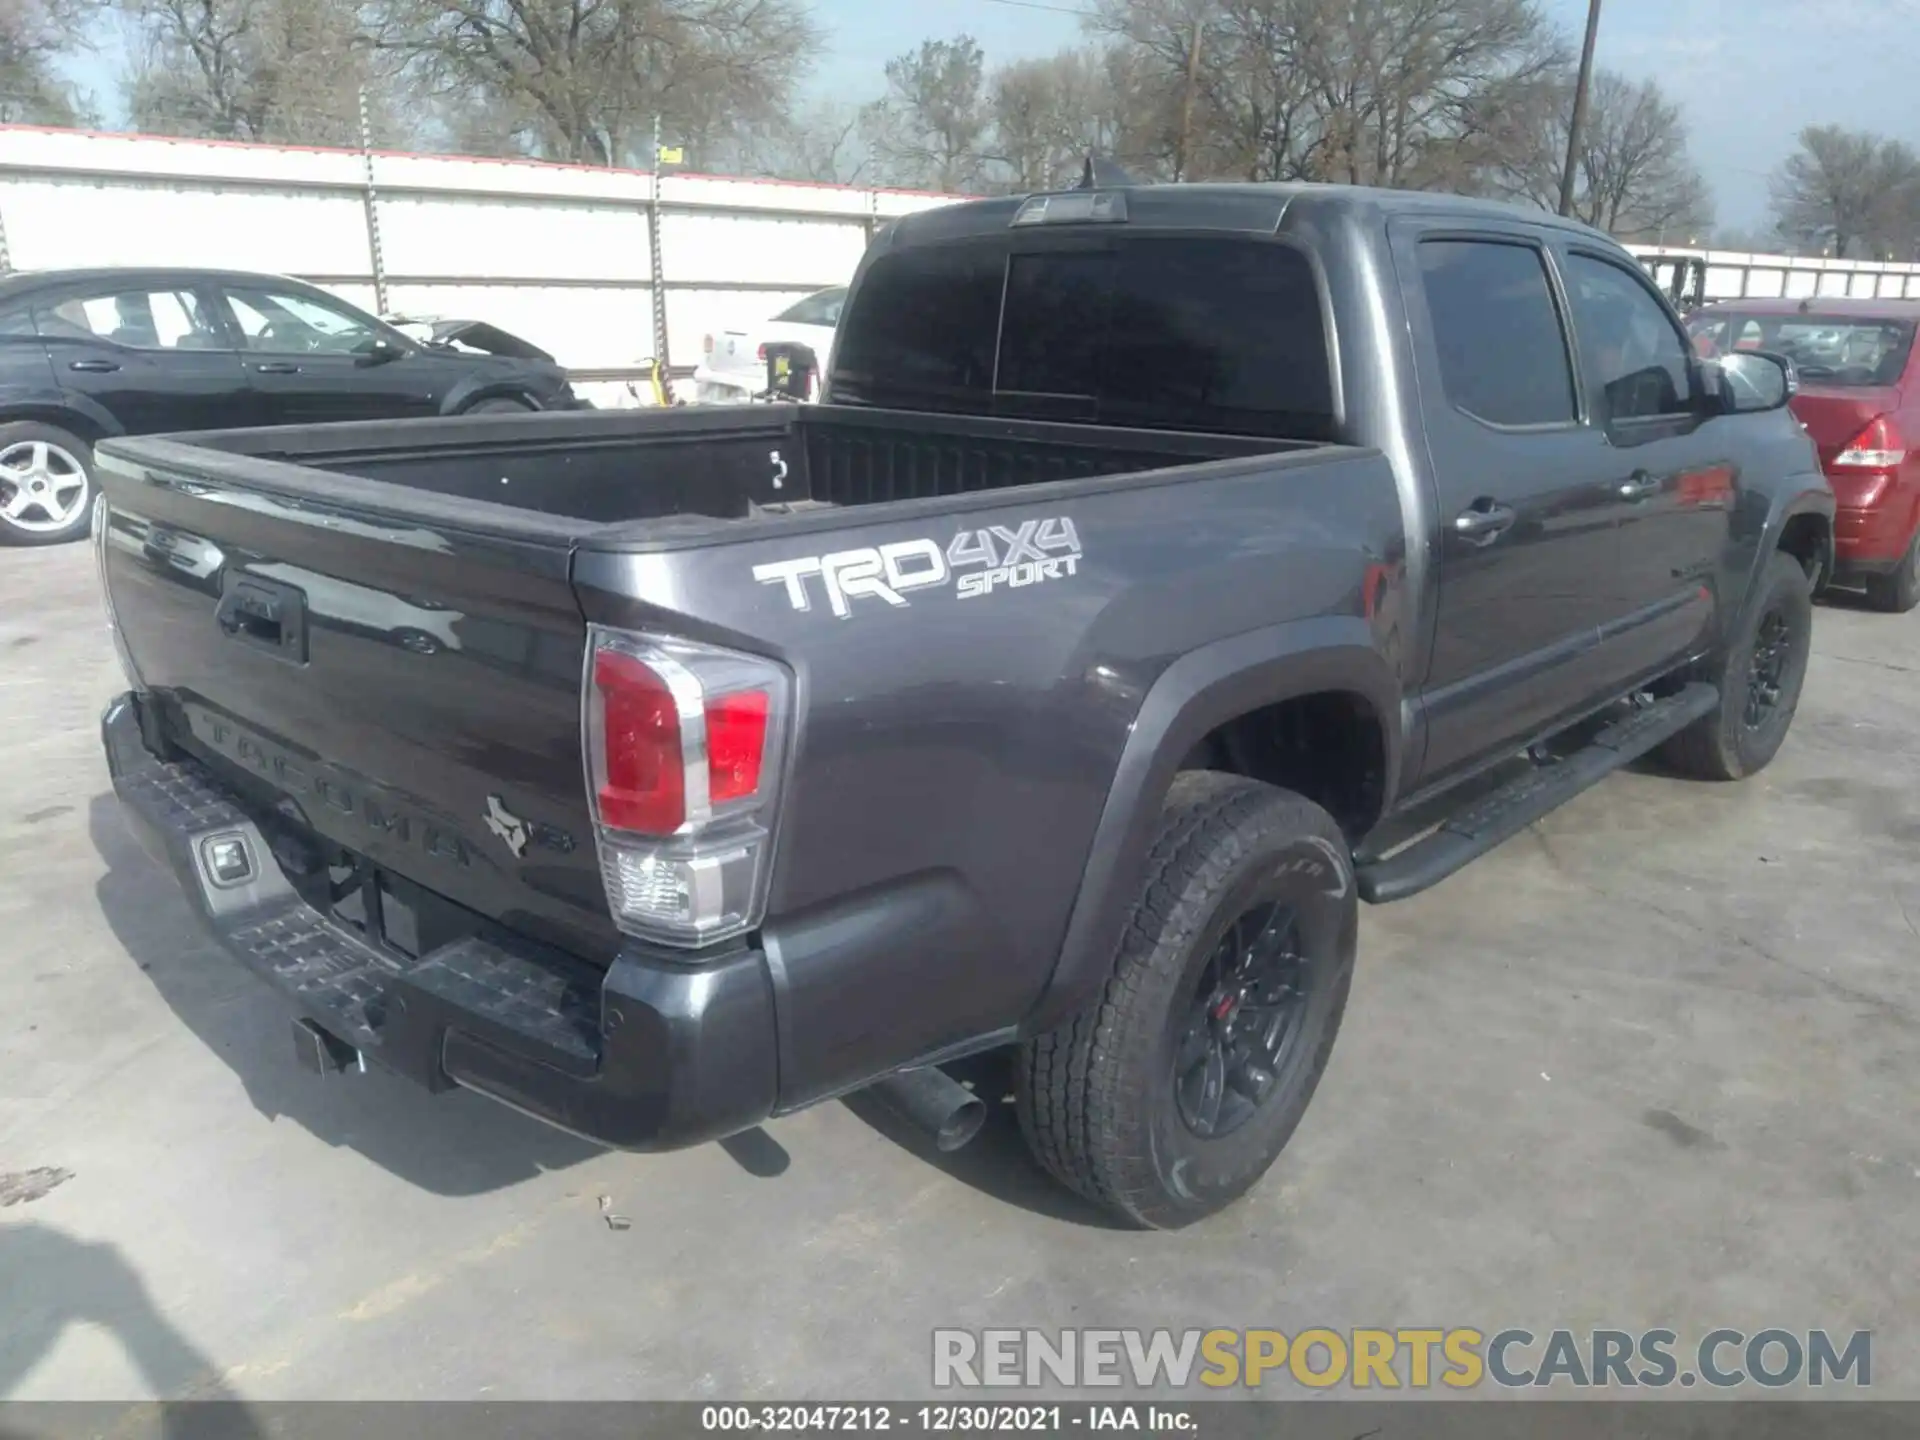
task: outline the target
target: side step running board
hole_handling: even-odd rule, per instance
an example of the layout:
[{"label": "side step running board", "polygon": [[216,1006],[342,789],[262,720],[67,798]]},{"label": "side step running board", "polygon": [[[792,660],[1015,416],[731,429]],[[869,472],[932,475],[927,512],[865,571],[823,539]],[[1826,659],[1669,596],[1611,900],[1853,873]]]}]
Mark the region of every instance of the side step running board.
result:
[{"label": "side step running board", "polygon": [[1362,862],[1355,870],[1359,897],[1371,903],[1386,903],[1410,897],[1434,885],[1713,710],[1720,699],[1715,685],[1695,682],[1600,729],[1587,746],[1555,762],[1541,765],[1476,801],[1426,835],[1387,856]]}]

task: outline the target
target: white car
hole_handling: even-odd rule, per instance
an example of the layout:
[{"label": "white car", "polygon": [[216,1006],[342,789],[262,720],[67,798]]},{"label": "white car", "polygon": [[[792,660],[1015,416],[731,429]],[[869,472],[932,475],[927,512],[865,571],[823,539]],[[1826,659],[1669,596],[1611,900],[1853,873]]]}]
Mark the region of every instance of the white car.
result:
[{"label": "white car", "polygon": [[824,369],[847,293],[846,287],[837,287],[812,294],[750,330],[728,330],[705,337],[703,362],[694,370],[695,400],[701,403],[740,403],[767,390],[765,345],[772,343],[800,343],[812,348]]}]

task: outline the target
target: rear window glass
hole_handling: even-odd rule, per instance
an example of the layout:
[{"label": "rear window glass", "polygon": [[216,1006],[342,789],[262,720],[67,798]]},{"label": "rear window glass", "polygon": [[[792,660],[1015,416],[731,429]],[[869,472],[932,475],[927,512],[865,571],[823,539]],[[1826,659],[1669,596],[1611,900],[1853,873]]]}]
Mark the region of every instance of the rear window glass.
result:
[{"label": "rear window glass", "polygon": [[863,283],[862,302],[843,338],[835,377],[836,399],[872,405],[1312,439],[1333,438],[1333,386],[1322,311],[1311,265],[1300,252],[1280,244],[1247,240],[1139,237],[1080,248],[1051,248],[1008,256],[1000,243],[903,252],[877,260]]},{"label": "rear window glass", "polygon": [[775,316],[775,321],[829,327],[837,326],[847,293],[846,289],[840,288],[821,292],[807,297]]},{"label": "rear window glass", "polygon": [[1699,311],[1687,321],[1696,351],[1708,357],[1734,350],[1766,350],[1791,357],[1804,381],[1824,387],[1878,387],[1899,384],[1914,342],[1915,326],[1913,321],[1819,314],[1759,315],[1731,310]]}]

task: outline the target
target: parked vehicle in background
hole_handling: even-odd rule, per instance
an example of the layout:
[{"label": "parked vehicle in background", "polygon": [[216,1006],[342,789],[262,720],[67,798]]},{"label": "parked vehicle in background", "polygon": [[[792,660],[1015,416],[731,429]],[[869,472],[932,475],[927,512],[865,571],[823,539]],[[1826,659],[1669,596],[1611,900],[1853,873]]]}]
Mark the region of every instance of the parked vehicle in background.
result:
[{"label": "parked vehicle in background", "polygon": [[1814,299],[1797,301],[1745,300],[1708,305],[1688,319],[1696,349],[1708,356],[1745,351],[1775,352],[1793,360],[1801,383],[1791,407],[1814,442],[1836,498],[1835,553],[1828,579],[1843,586],[1862,586],[1877,609],[1905,613],[1920,603],[1920,451],[1920,364],[1914,344],[1920,301]]},{"label": "parked vehicle in background", "polygon": [[430,1088],[467,1087],[612,1146],[669,1149],[867,1087],[949,1149],[978,1128],[983,1102],[937,1066],[1012,1043],[1021,1128],[1054,1177],[1132,1224],[1179,1227],[1219,1210],[1259,1181],[1288,1141],[1326,1066],[1355,971],[1359,905],[1417,894],[1654,747],[1686,776],[1735,781],[1767,766],[1789,732],[1811,650],[1810,572],[1827,553],[1833,499],[1788,405],[1789,367],[1762,354],[1699,361],[1668,302],[1608,237],[1528,208],[1335,187],[1169,185],[983,201],[918,213],[877,236],[853,283],[823,403],[112,440],[103,448],[102,575],[129,685],[102,723],[116,794],[224,947],[289,998],[302,1055],[318,1069],[384,1065]]},{"label": "parked vehicle in background", "polygon": [[482,412],[569,408],[576,404],[564,370],[544,355],[488,355],[417,339],[312,285],[292,279],[236,272],[177,269],[95,269],[0,276],[0,542],[24,545],[62,542],[85,534],[93,494],[92,445],[106,436]]},{"label": "parked vehicle in background", "polygon": [[826,365],[848,292],[844,286],[816,292],[751,329],[721,331],[703,338],[703,358],[694,375],[696,401],[703,403],[741,403],[764,393],[768,386],[767,345],[778,343],[797,344],[811,348],[823,369]]},{"label": "parked vehicle in background", "polygon": [[406,315],[383,315],[385,321],[420,343],[442,347],[466,354],[489,355],[554,362],[556,357],[541,348],[486,321],[453,317]]}]

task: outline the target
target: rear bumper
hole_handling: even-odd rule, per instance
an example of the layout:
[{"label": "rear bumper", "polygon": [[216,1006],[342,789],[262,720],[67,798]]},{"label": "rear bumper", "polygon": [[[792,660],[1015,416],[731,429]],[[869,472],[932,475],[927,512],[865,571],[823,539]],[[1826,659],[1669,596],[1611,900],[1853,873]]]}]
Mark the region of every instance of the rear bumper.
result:
[{"label": "rear bumper", "polygon": [[[764,957],[750,949],[694,968],[630,947],[604,972],[510,940],[467,938],[412,959],[393,954],[306,903],[240,797],[192,758],[163,759],[134,694],[114,699],[102,717],[103,742],[116,794],[146,849],[173,871],[185,895],[226,952],[290,998],[300,1015],[373,1062],[433,1089],[467,1087],[590,1140],[625,1149],[675,1149],[750,1128],[772,1112],[778,1087],[773,991]],[[215,841],[239,841],[251,862],[248,877],[225,885],[214,879],[208,852]]]},{"label": "rear bumper", "polygon": [[1898,566],[1912,539],[1910,517],[1905,507],[1884,504],[1870,507],[1836,507],[1834,528],[1836,578],[1844,580],[1850,575],[1862,576],[1889,572]]}]

